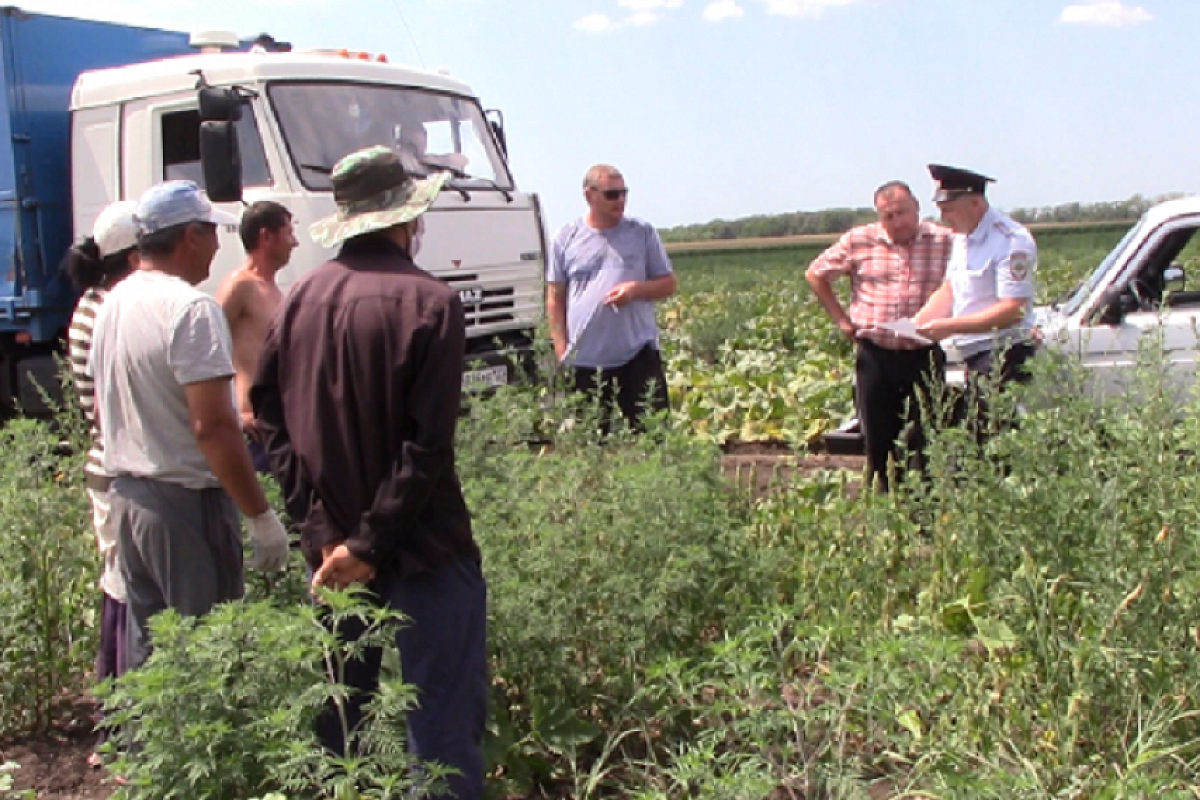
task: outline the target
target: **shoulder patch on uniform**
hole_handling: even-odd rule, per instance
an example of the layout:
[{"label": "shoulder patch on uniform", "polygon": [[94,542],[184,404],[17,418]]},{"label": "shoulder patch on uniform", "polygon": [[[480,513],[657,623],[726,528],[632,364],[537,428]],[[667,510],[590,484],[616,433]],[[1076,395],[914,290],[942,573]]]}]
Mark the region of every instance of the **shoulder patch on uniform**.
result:
[{"label": "shoulder patch on uniform", "polygon": [[1031,254],[1024,252],[1015,252],[1011,254],[1009,261],[1009,270],[1014,280],[1023,281],[1029,276],[1030,270],[1034,262],[1034,258]]}]

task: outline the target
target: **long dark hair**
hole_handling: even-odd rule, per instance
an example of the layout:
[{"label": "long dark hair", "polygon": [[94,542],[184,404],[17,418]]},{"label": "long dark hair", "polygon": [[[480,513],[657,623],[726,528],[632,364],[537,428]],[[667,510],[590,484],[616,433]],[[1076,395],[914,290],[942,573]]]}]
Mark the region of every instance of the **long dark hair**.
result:
[{"label": "long dark hair", "polygon": [[136,248],[130,248],[101,257],[100,249],[94,237],[88,237],[81,242],[73,246],[66,255],[64,269],[75,288],[81,292],[90,289],[110,286],[132,270],[131,255]]}]

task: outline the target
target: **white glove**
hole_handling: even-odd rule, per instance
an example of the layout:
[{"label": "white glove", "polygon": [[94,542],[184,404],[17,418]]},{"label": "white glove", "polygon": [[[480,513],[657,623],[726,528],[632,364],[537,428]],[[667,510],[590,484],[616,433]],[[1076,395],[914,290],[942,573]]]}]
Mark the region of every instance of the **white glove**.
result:
[{"label": "white glove", "polygon": [[287,560],[289,545],[288,535],[282,523],[273,510],[269,510],[259,515],[246,520],[248,532],[252,542],[253,552],[247,563],[249,567],[266,571],[276,571],[283,568]]}]

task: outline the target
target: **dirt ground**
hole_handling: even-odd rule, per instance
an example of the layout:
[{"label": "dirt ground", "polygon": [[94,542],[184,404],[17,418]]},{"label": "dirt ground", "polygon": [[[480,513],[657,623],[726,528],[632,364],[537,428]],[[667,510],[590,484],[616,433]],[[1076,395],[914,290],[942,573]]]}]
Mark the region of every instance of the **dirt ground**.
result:
[{"label": "dirt ground", "polygon": [[76,698],[64,703],[58,719],[48,734],[31,739],[13,740],[0,740],[0,763],[13,762],[21,766],[13,773],[15,791],[34,789],[37,800],[107,800],[115,788],[110,776],[101,768],[92,768],[86,762],[96,742],[93,729],[97,705],[89,698]]},{"label": "dirt ground", "polygon": [[[60,721],[49,734],[31,739],[0,741],[0,763],[15,762],[21,766],[13,773],[15,790],[34,789],[38,800],[108,800],[116,787],[105,769],[88,767],[87,760],[96,741],[91,727],[97,710],[90,698],[78,698],[65,703]],[[796,476],[823,470],[844,469],[861,474],[864,462],[862,457],[796,452],[782,443],[737,443],[727,447],[722,463],[725,474],[739,485],[749,489],[757,496],[764,496],[787,486]]]},{"label": "dirt ground", "polygon": [[[763,497],[787,486],[799,476],[827,470],[846,470],[857,476],[861,474],[865,465],[865,458],[861,456],[833,455],[826,453],[798,452],[781,443],[769,442],[727,444],[722,461],[722,467],[727,477],[739,486],[750,490],[755,497]],[[853,478],[847,490],[856,494],[859,481]]]}]

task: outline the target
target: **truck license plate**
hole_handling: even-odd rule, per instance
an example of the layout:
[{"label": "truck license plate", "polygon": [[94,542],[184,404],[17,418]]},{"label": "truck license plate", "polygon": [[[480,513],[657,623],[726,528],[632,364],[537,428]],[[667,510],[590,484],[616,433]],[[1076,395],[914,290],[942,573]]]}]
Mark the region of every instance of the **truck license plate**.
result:
[{"label": "truck license plate", "polygon": [[507,385],[508,381],[507,366],[503,365],[499,365],[481,369],[466,371],[463,376],[463,391],[476,391],[482,389]]}]

